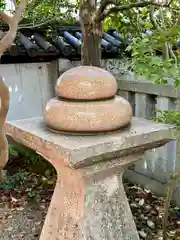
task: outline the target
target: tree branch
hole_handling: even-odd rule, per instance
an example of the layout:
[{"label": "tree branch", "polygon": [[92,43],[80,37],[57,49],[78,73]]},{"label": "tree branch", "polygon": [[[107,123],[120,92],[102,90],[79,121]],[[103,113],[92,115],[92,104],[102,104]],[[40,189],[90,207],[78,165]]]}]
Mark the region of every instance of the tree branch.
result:
[{"label": "tree branch", "polygon": [[112,5],[116,5],[117,3],[117,1],[115,0],[102,0],[100,4],[100,6],[98,10],[97,11],[95,19],[96,18],[97,18],[101,16],[108,6],[112,4]]},{"label": "tree branch", "polygon": [[8,23],[9,27],[9,29],[7,33],[4,37],[0,42],[0,57],[6,49],[10,47],[14,40],[16,36],[16,34],[18,27],[19,21],[21,20],[22,14],[25,8],[28,1],[29,0],[22,0],[22,1],[17,7],[13,16],[12,17],[7,15],[6,13],[2,12],[0,12],[0,16],[4,21]]},{"label": "tree branch", "polygon": [[[127,4],[122,5],[113,7],[114,8],[108,9],[109,10],[103,12],[100,16],[95,19],[95,21],[99,22],[102,21],[108,16],[113,13],[116,13],[120,11],[120,12],[126,10],[128,10],[132,8],[139,7],[145,7],[151,5],[157,6],[160,7],[164,7],[169,8],[169,4],[161,4],[156,2],[148,1],[139,1],[139,2]],[[170,8],[177,11],[180,11],[180,9]]]},{"label": "tree branch", "polygon": [[162,26],[162,28],[166,29],[164,18],[164,15],[163,10],[164,9],[160,8],[160,15]]},{"label": "tree branch", "polygon": [[161,31],[162,30],[158,24],[155,17],[153,16],[154,12],[154,8],[151,6],[149,14],[150,20],[155,29]]},{"label": "tree branch", "polygon": [[173,1],[174,0],[170,0],[168,4],[169,8],[170,6]]},{"label": "tree branch", "polygon": [[177,58],[172,49],[172,45],[169,43],[168,42],[169,54],[170,56],[174,61],[177,68],[178,61],[177,63]]},{"label": "tree branch", "polygon": [[175,183],[178,178],[180,178],[180,172],[178,172],[174,174],[171,179],[168,185],[167,193],[166,198],[164,205],[164,211],[163,226],[163,239],[166,239],[167,237],[167,228],[169,212],[167,211],[169,211],[169,207],[173,192],[173,188]]},{"label": "tree branch", "polygon": [[15,13],[13,17],[12,18],[17,21],[18,21],[18,24],[21,20],[22,14],[25,9],[26,6],[28,2],[28,0],[22,0],[21,2],[17,7],[15,11]]},{"label": "tree branch", "polygon": [[18,6],[16,0],[12,0],[14,4],[15,8],[19,7]]},{"label": "tree branch", "polygon": [[180,26],[180,15],[179,15],[174,26],[176,27]]},{"label": "tree branch", "polygon": [[166,42],[164,43],[163,52],[163,59],[165,60],[169,60],[170,57],[169,50],[168,42]]},{"label": "tree branch", "polygon": [[3,20],[9,24],[10,24],[12,17],[11,17],[5,13],[4,12],[0,12],[0,19],[2,19]]},{"label": "tree branch", "polygon": [[48,23],[50,23],[57,20],[61,20],[61,19],[54,17],[49,19],[45,21],[44,21],[34,24],[32,23],[19,25],[18,28],[19,29],[32,28],[36,28],[44,25]]}]

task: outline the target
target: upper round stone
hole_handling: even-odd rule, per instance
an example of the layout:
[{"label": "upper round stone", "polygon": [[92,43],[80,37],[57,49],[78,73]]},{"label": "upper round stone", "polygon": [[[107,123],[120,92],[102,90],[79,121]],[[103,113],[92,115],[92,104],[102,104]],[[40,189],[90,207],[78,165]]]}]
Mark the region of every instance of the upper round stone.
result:
[{"label": "upper round stone", "polygon": [[57,81],[55,89],[56,90],[56,94],[57,96],[69,99],[77,99],[88,100],[108,98],[112,97],[116,94],[117,90],[117,84],[116,80],[112,74],[104,69],[92,66],[80,66],[71,69],[65,72],[61,75]]}]

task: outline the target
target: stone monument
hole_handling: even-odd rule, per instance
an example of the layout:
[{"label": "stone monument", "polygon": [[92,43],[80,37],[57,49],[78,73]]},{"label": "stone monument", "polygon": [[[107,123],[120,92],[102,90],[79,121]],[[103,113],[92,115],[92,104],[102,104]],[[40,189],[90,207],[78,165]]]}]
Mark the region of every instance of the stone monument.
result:
[{"label": "stone monument", "polygon": [[[56,185],[41,234],[40,240],[140,240],[127,199],[122,180],[122,176],[127,167],[142,159],[146,151],[158,147],[162,146],[174,138],[173,131],[174,127],[163,124],[158,124],[152,121],[132,117],[132,110],[130,104],[124,99],[115,95],[117,88],[116,81],[110,73],[102,69],[89,66],[84,66],[71,69],[63,74],[58,80],[56,86],[56,93],[57,97],[50,100],[46,105],[44,109],[44,118],[40,117],[6,122],[6,134],[12,139],[34,150],[48,161],[55,167],[57,174],[57,180]],[[107,132],[107,134],[96,134],[100,132]],[[70,132],[79,136],[68,135]],[[128,129],[123,127],[129,124]]]},{"label": "stone monument", "polygon": [[44,109],[44,119],[47,126],[52,130],[61,132],[78,133],[91,133],[104,132],[116,130],[129,124],[132,118],[132,110],[131,106],[127,100],[119,96],[115,95],[117,91],[117,85],[116,80],[111,73],[101,68],[90,66],[80,66],[71,69],[62,74],[57,81],[55,89],[57,97],[50,99]]}]

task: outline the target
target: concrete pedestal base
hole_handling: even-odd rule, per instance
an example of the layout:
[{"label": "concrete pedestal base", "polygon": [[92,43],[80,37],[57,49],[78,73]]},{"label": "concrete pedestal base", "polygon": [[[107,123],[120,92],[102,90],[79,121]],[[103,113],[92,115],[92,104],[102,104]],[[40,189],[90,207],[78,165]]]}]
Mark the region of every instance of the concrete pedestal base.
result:
[{"label": "concrete pedestal base", "polygon": [[55,189],[41,235],[40,240],[139,240],[138,235],[124,190],[122,182],[122,175],[125,169],[136,161],[140,160],[146,150],[158,147],[163,145],[169,141],[175,136],[172,130],[174,127],[163,124],[159,124],[142,119],[133,118],[131,126],[123,130],[99,136],[69,136],[50,132],[46,129],[42,118],[33,118],[10,122],[6,124],[6,134],[18,142],[34,150],[41,155],[53,165],[57,172],[57,183]]},{"label": "concrete pedestal base", "polygon": [[59,170],[57,183],[43,229],[40,240],[62,240],[66,239],[71,240],[91,240],[89,239],[98,240],[138,240],[139,238],[133,218],[122,182],[122,175],[124,171],[124,165],[126,165],[140,159],[140,156],[134,155],[112,161],[110,164],[103,163],[99,165],[77,170],[74,170],[61,166],[55,168]]}]

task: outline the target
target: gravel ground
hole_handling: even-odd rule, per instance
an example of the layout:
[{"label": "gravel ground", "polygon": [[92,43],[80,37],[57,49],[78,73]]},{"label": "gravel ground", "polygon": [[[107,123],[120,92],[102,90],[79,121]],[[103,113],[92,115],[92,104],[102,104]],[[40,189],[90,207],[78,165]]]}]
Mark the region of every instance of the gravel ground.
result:
[{"label": "gravel ground", "polygon": [[53,192],[55,184],[56,179],[50,180],[41,175],[34,173],[28,171],[24,169],[15,169],[11,165],[11,167],[8,171],[9,177],[8,174],[3,184],[0,185],[0,230],[1,234],[0,236],[0,240],[35,240],[39,239],[39,238],[48,208]]},{"label": "gravel ground", "polygon": [[45,219],[46,209],[42,209],[36,204],[27,204],[27,205],[22,208],[23,207],[18,207],[12,210],[8,209],[6,205],[2,205],[0,210],[1,210],[0,214],[2,214],[5,216],[1,216],[0,223],[1,236],[0,237],[1,240],[6,240],[15,239],[19,240],[23,239],[28,240],[32,240],[39,239],[39,237],[44,219]]},{"label": "gravel ground", "polygon": [[[16,174],[6,178],[4,185],[0,185],[0,240],[35,240],[39,239],[40,234],[54,188],[55,180],[51,180],[35,173],[31,173],[23,169],[19,169],[20,171]],[[129,183],[125,183],[125,187],[130,205],[139,234],[141,239],[152,240],[162,240],[162,230],[163,208],[163,199],[159,198],[149,191]],[[168,233],[169,239],[179,239],[175,237],[176,231],[179,221],[175,215],[173,215],[169,218]],[[172,213],[177,208],[172,208]]]}]

